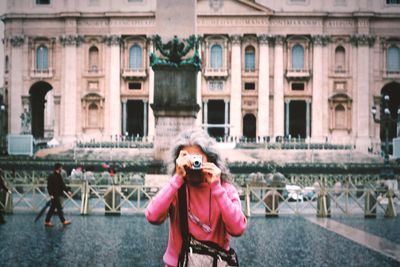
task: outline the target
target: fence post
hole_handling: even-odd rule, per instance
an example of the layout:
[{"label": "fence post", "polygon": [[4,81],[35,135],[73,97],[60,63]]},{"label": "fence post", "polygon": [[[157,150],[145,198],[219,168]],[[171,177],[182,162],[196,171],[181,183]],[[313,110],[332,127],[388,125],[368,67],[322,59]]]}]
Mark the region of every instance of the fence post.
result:
[{"label": "fence post", "polygon": [[396,208],[395,208],[393,200],[394,192],[394,190],[393,189],[389,189],[388,194],[387,192],[388,204],[385,213],[385,217],[393,218],[397,216]]},{"label": "fence post", "polygon": [[365,199],[364,216],[366,218],[376,218],[376,204],[377,204],[375,192],[373,190],[369,189],[370,190],[366,191]]},{"label": "fence post", "polygon": [[89,206],[89,194],[90,190],[89,186],[88,181],[85,181],[85,182],[81,184],[81,209],[80,211],[81,215],[86,215],[88,214]]},{"label": "fence post", "polygon": [[325,218],[326,217],[330,217],[330,199],[326,188],[324,187],[326,186],[323,186],[322,185],[321,190],[318,195],[317,201],[317,217]]},{"label": "fence post", "polygon": [[249,217],[251,216],[250,198],[250,191],[249,186],[250,185],[246,184],[246,198],[245,196],[246,202],[246,216]]},{"label": "fence post", "polygon": [[6,192],[5,193],[5,197],[4,208],[4,212],[7,213],[13,213],[13,197],[12,193]]}]

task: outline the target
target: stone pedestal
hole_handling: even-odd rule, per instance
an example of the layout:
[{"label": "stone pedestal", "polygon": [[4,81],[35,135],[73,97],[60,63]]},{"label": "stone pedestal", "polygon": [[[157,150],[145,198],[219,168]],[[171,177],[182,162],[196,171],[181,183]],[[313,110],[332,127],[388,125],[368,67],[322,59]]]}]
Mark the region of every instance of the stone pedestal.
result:
[{"label": "stone pedestal", "polygon": [[156,160],[165,160],[169,149],[173,144],[171,143],[176,136],[183,130],[191,128],[195,125],[196,116],[200,108],[196,101],[197,71],[194,66],[189,65],[176,67],[175,66],[154,66],[154,102],[151,106],[155,117],[155,129],[154,148],[155,154],[154,156]]}]

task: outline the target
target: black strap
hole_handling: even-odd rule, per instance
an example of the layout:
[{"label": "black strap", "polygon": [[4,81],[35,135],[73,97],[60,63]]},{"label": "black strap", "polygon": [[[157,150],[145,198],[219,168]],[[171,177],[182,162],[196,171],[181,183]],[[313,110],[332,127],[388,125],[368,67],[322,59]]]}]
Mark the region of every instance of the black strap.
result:
[{"label": "black strap", "polygon": [[189,244],[189,238],[188,223],[187,210],[186,189],[186,183],[184,183],[180,188],[178,191],[179,213],[180,224],[180,228],[182,237],[182,245],[178,264],[182,264],[183,262],[183,256],[184,258],[186,253],[185,253],[188,248]]}]

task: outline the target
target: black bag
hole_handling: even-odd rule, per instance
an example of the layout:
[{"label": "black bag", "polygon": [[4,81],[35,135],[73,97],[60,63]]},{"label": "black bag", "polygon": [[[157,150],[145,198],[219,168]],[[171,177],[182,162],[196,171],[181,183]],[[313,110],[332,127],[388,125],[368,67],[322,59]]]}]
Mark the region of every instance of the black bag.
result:
[{"label": "black bag", "polygon": [[178,263],[178,267],[226,267],[230,266],[235,267],[239,267],[239,264],[236,253],[232,248],[228,252],[217,244],[210,241],[201,241],[194,238],[188,231],[188,222],[186,198],[186,183],[178,190],[179,203],[180,225],[183,241]]}]

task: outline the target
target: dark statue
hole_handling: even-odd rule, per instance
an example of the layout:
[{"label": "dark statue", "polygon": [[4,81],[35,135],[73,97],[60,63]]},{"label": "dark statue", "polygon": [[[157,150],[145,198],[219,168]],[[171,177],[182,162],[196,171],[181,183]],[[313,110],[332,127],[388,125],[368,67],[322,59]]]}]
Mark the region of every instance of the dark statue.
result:
[{"label": "dark statue", "polygon": [[[201,70],[201,60],[198,54],[198,49],[200,38],[195,36],[196,35],[192,35],[187,39],[183,40],[187,43],[181,42],[175,35],[172,40],[165,44],[163,44],[159,35],[152,36],[152,40],[155,46],[156,50],[158,50],[163,57],[163,58],[157,57],[155,53],[150,53],[150,63],[152,67],[159,65],[163,65],[172,66],[176,67],[186,65],[193,65],[197,70]],[[189,58],[184,58],[193,48],[194,50],[194,55]]]}]

